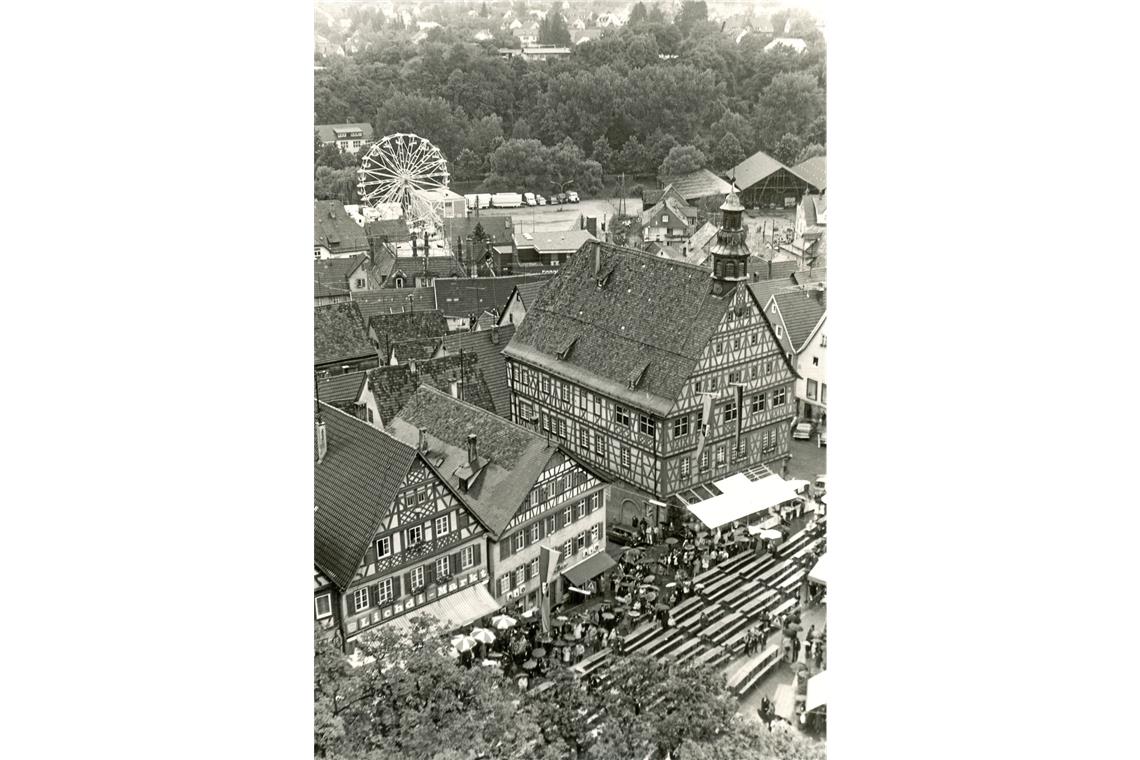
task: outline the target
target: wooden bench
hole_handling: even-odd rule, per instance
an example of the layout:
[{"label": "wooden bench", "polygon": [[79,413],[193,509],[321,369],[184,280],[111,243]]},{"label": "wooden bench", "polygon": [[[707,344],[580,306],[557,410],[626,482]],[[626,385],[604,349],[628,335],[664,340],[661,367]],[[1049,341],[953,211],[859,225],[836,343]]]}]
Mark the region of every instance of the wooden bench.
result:
[{"label": "wooden bench", "polygon": [[607,662],[610,656],[611,652],[610,648],[605,648],[585,658],[577,664],[573,666],[572,670],[580,676],[587,676],[601,667]]},{"label": "wooden bench", "polygon": [[693,637],[687,639],[681,644],[664,655],[663,659],[680,664],[690,657],[694,656],[700,652],[705,645],[700,639]]},{"label": "wooden bench", "polygon": [[794,598],[786,599],[774,608],[771,612],[773,619],[777,618],[779,615],[791,612],[793,610],[798,606],[798,600]]},{"label": "wooden bench", "polygon": [[676,619],[690,610],[700,607],[704,602],[703,598],[698,595],[694,595],[685,599],[670,610],[671,615]]},{"label": "wooden bench", "polygon": [[706,571],[704,571],[695,576],[693,580],[694,583],[702,583],[707,584],[716,579],[724,574],[722,569],[718,565],[713,565]]},{"label": "wooden bench", "polygon": [[630,648],[636,646],[644,639],[648,636],[651,636],[656,629],[660,628],[660,624],[654,620],[649,620],[631,631],[624,637],[626,651],[630,651]]},{"label": "wooden bench", "polygon": [[754,596],[738,609],[740,613],[750,618],[757,618],[762,613],[768,611],[777,605],[782,598],[778,591],[768,588],[764,588],[761,593]]},{"label": "wooden bench", "polygon": [[695,664],[712,668],[716,668],[728,661],[730,654],[723,646],[713,646],[695,657]]},{"label": "wooden bench", "polygon": [[674,628],[666,631],[640,650],[640,654],[656,658],[660,658],[689,638],[680,630]]},{"label": "wooden bench", "polygon": [[705,604],[703,607],[693,609],[680,619],[674,618],[678,625],[691,632],[702,627],[701,618],[702,611],[705,616],[704,626],[707,626],[717,621],[730,611],[727,608],[713,602]]},{"label": "wooden bench", "polygon": [[780,663],[780,647],[772,646],[755,656],[747,660],[741,667],[736,670],[730,679],[728,685],[729,690],[736,694],[738,698],[742,698]]},{"label": "wooden bench", "polygon": [[722,619],[699,634],[700,636],[713,644],[720,645],[733,634],[748,624],[748,619],[737,612],[731,612]]},{"label": "wooden bench", "polygon": [[727,574],[734,574],[742,565],[747,564],[750,560],[755,559],[755,553],[752,551],[743,551],[738,554],[722,562],[719,566],[722,571]]},{"label": "wooden bench", "polygon": [[754,582],[741,579],[738,583],[737,588],[719,600],[720,604],[736,610],[752,596],[762,590],[762,587]]},{"label": "wooden bench", "polygon": [[750,625],[746,625],[726,640],[719,645],[723,649],[733,656],[739,655],[743,650]]}]

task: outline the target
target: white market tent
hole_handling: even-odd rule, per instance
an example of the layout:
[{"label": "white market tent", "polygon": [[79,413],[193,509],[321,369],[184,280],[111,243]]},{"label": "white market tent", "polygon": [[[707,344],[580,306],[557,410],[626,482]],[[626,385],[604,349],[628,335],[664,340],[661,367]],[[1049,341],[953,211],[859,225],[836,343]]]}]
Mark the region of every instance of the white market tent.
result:
[{"label": "white market tent", "polygon": [[827,553],[822,555],[808,574],[808,580],[812,582],[821,584],[826,586],[828,573],[827,566]]},{"label": "white market tent", "polygon": [[807,689],[805,710],[809,712],[817,708],[827,704],[828,699],[827,678],[827,671],[821,671],[807,681]]},{"label": "white market tent", "polygon": [[774,475],[752,480],[740,472],[713,484],[723,493],[701,501],[687,505],[690,512],[710,529],[715,529],[799,497],[797,492],[806,486],[808,482],[801,480],[786,480]]}]

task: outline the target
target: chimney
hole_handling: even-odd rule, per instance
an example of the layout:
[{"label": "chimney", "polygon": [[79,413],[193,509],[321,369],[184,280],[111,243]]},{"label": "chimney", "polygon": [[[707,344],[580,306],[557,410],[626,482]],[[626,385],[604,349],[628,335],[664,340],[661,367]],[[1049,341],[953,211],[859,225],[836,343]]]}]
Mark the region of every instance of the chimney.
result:
[{"label": "chimney", "polygon": [[467,447],[468,463],[471,468],[474,469],[477,458],[477,438],[476,434],[472,433],[467,435]]},{"label": "chimney", "polygon": [[594,276],[599,276],[601,266],[600,251],[600,246],[596,241],[593,245],[593,258]]},{"label": "chimney", "polygon": [[418,429],[418,448],[420,452],[428,452],[428,447],[427,433],[426,429],[422,427]]},{"label": "chimney", "polygon": [[417,374],[416,359],[409,359],[409,369],[411,374],[413,375]]},{"label": "chimney", "polygon": [[316,460],[318,464],[322,462],[326,455],[328,446],[326,424],[320,414],[318,413],[315,426],[316,444]]},{"label": "chimney", "polygon": [[491,325],[491,341],[493,345],[498,345],[499,341],[499,328],[498,324]]},{"label": "chimney", "polygon": [[413,257],[418,256],[418,239],[413,232],[411,236],[412,249],[412,253]]}]

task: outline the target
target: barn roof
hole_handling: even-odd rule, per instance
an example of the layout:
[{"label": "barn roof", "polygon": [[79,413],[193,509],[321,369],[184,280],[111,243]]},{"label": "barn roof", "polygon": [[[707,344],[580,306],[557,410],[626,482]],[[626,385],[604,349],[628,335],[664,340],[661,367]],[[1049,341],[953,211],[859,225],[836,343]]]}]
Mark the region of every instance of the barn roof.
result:
[{"label": "barn roof", "polygon": [[815,187],[813,183],[793,170],[762,151],[758,151],[733,168],[730,173],[736,184],[741,190],[745,190],[781,170],[785,170],[795,177]]},{"label": "barn roof", "polygon": [[821,191],[826,189],[826,156],[817,156],[808,159],[794,166],[792,170]]}]

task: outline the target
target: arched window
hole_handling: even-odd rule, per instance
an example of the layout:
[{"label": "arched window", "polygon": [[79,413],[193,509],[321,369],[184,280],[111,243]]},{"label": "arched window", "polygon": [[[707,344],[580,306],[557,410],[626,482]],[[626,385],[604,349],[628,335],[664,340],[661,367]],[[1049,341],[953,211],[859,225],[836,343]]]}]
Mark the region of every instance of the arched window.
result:
[{"label": "arched window", "polygon": [[404,286],[404,279],[401,277],[397,277],[395,280],[395,287],[398,289],[402,289]]}]

